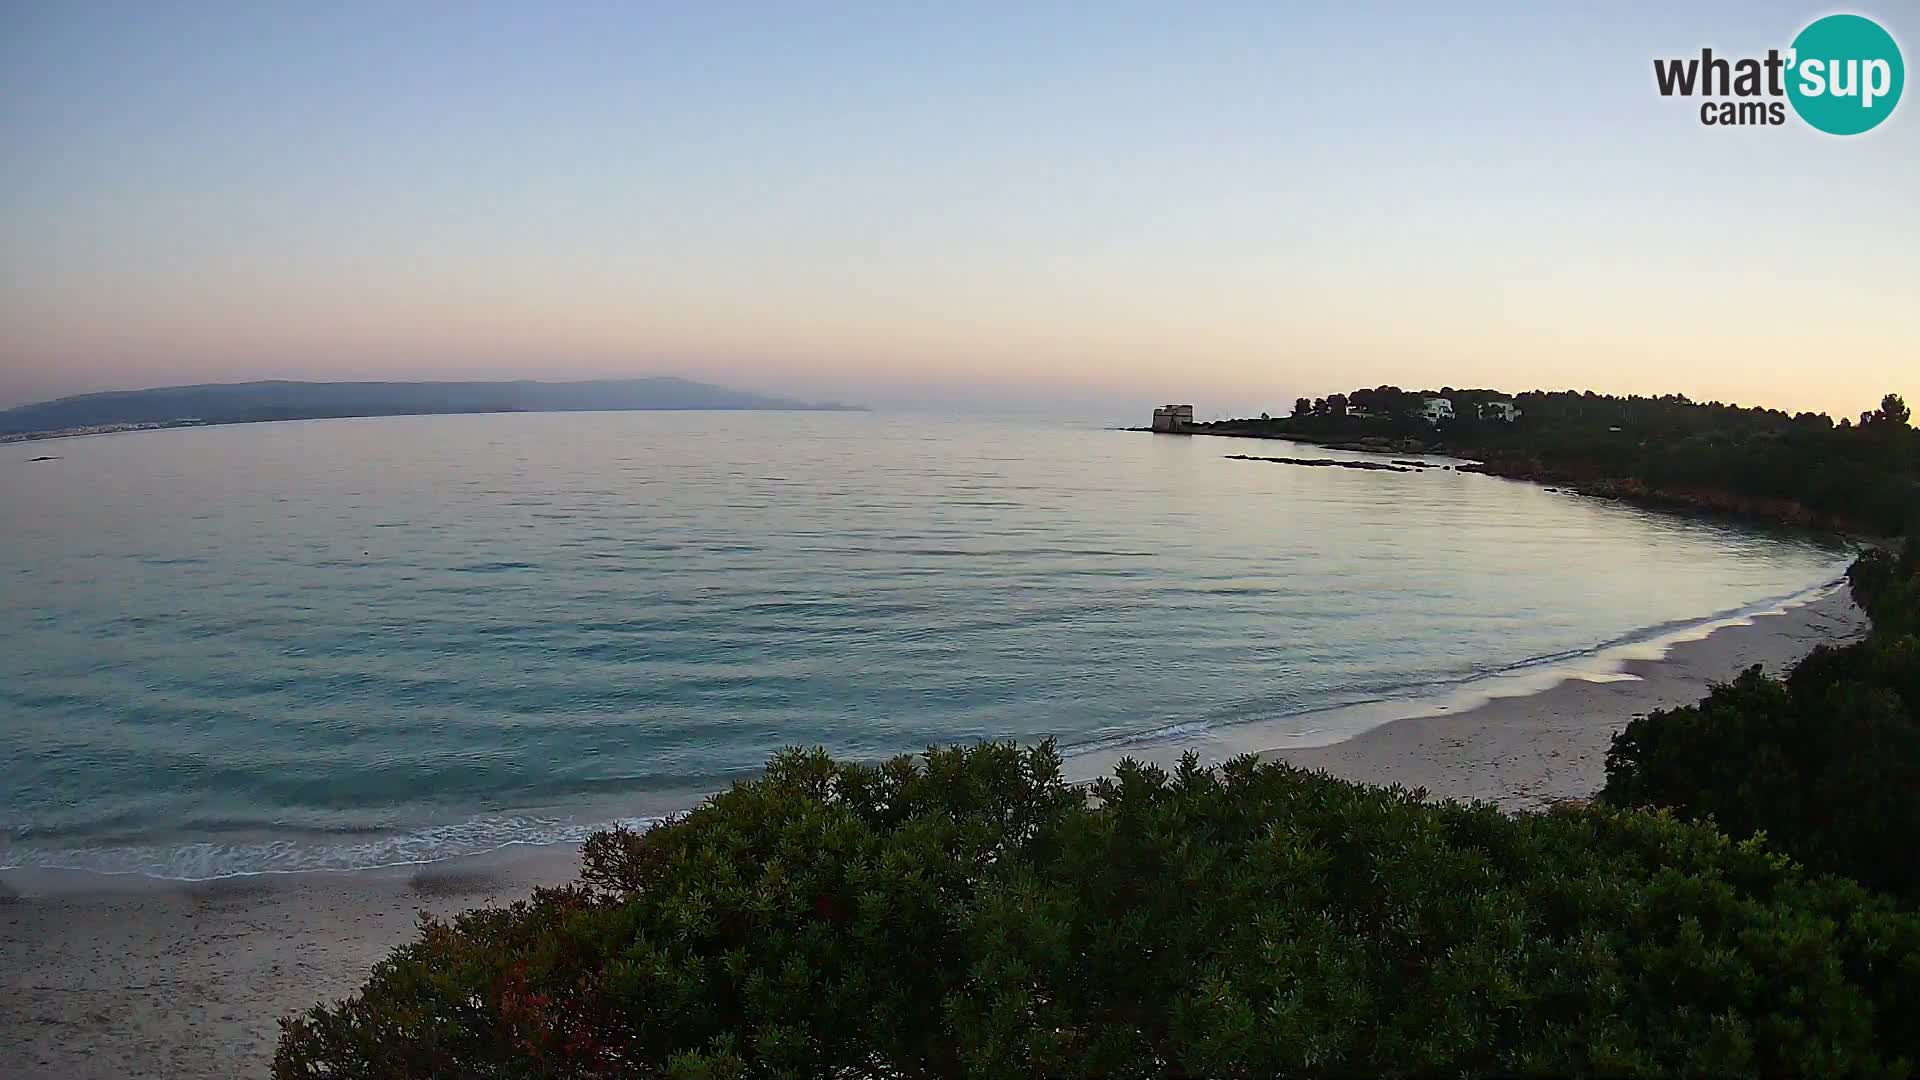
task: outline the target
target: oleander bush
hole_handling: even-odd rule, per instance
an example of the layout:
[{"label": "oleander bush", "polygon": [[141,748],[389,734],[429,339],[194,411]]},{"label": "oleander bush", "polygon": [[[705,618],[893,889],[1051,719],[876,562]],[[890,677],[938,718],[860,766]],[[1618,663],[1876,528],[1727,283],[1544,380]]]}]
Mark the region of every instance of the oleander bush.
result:
[{"label": "oleander bush", "polygon": [[1920,699],[1920,574],[1911,542],[1900,558],[1879,551],[1863,556],[1849,572],[1855,598],[1874,620],[1868,638],[1841,648],[1818,647],[1781,679],[1752,668],[1692,706],[1655,712],[1632,722],[1615,737],[1608,756],[1604,800],[1620,806],[1665,806],[1687,819],[1711,819],[1737,839],[1760,834],[1812,868],[1844,874],[1913,902],[1920,896]]},{"label": "oleander bush", "polygon": [[652,831],[602,833],[588,843],[579,882],[512,906],[424,922],[416,940],[391,954],[352,998],[285,1021],[273,1071],[290,1078],[1249,1076],[1297,1074],[1907,1075],[1920,1051],[1920,918],[1848,880],[1811,876],[1760,841],[1734,842],[1711,826],[1597,805],[1515,817],[1244,758],[1204,771],[1190,758],[1172,773],[1128,762],[1088,788],[1065,785],[1054,748],[987,744],[869,766],[831,761],[822,751],[781,753],[763,775]]}]

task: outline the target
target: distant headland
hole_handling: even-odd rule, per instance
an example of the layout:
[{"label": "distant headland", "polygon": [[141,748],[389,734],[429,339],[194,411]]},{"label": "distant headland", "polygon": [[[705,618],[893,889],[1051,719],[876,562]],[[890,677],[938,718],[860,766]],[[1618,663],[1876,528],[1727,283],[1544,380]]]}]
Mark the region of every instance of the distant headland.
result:
[{"label": "distant headland", "polygon": [[1410,390],[1381,386],[1294,401],[1291,415],[1195,422],[1192,405],[1165,405],[1154,410],[1152,427],[1132,429],[1163,434],[1275,439],[1378,454],[1441,454],[1471,460],[1457,469],[1554,484],[1585,494],[1649,504],[1721,512],[1871,536],[1910,534],[1920,515],[1920,437],[1904,399],[1891,393],[1856,419],[1692,400],[1683,395],[1614,397],[1589,391],[1532,391],[1515,394],[1489,389]]},{"label": "distant headland", "polygon": [[196,385],[85,394],[0,411],[0,441],[167,427],[309,419],[406,415],[523,412],[671,410],[750,410],[863,411],[863,406],[805,402],[664,376],[632,379],[561,382],[520,381],[466,382],[316,382],[274,381]]}]

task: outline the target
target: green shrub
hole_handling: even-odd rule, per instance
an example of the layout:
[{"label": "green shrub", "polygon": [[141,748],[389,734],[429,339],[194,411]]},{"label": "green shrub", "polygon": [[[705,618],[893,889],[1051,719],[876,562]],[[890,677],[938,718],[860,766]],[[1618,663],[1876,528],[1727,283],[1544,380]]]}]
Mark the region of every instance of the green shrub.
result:
[{"label": "green shrub", "polygon": [[1628,724],[1614,739],[1608,755],[1604,801],[1621,806],[1663,806],[1688,819],[1710,818],[1736,838],[1764,832],[1771,842],[1813,868],[1847,875],[1911,901],[1920,898],[1920,859],[1913,846],[1920,827],[1920,638],[1920,582],[1911,548],[1899,559],[1879,551],[1863,556],[1849,572],[1855,597],[1874,619],[1869,639],[1842,648],[1818,647],[1783,679],[1768,677],[1755,666],[1696,705],[1653,712]]},{"label": "green shrub", "polygon": [[1885,550],[1872,550],[1865,553],[1849,568],[1848,578],[1855,601],[1872,616],[1876,633],[1887,636],[1920,634],[1920,541],[1920,534],[1914,534],[1904,544],[1902,553],[1897,556]]},{"label": "green shrub", "polygon": [[1405,790],[1370,788],[1246,758],[1206,771],[1189,759],[1174,775],[1128,763],[1087,789],[1064,785],[1053,749],[984,745],[870,766],[831,762],[822,752],[783,752],[760,779],[711,798],[687,817],[644,834],[604,833],[588,843],[580,883],[511,907],[423,923],[418,939],[387,958],[355,997],[286,1022],[274,1066],[276,1077],[1176,1076],[1410,1072],[1675,1075],[1901,1075],[1920,1052],[1920,921],[1849,881],[1809,877],[1765,847],[1666,816],[1596,807],[1511,818],[1488,807],[1430,803]]}]

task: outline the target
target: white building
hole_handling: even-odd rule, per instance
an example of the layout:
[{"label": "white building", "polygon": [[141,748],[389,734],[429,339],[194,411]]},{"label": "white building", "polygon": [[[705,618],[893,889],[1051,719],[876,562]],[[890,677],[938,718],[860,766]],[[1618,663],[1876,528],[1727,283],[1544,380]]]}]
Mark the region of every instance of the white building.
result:
[{"label": "white building", "polygon": [[1510,424],[1522,414],[1511,399],[1486,401],[1479,406],[1479,417],[1483,420],[1496,420]]},{"label": "white building", "polygon": [[1155,432],[1170,433],[1183,433],[1193,424],[1193,406],[1189,404],[1170,404],[1154,409],[1151,430]]},{"label": "white building", "polygon": [[1424,398],[1421,412],[1421,416],[1431,424],[1437,424],[1443,420],[1453,420],[1455,415],[1452,401],[1448,398],[1436,396]]}]

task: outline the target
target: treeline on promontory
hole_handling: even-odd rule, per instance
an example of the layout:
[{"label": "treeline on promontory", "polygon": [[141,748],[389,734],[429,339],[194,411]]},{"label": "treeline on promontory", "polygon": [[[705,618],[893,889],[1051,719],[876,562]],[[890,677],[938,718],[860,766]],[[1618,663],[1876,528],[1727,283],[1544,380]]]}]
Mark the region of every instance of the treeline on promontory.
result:
[{"label": "treeline on promontory", "polygon": [[[1590,494],[1719,511],[1884,537],[1906,533],[1920,504],[1920,436],[1900,395],[1887,394],[1876,408],[1837,422],[1824,414],[1695,402],[1682,395],[1620,397],[1585,391],[1535,391],[1513,395],[1486,389],[1410,391],[1383,386],[1295,402],[1293,415],[1196,423],[1194,433],[1297,439],[1378,451],[1446,453],[1476,460],[1476,471],[1569,486]],[[1424,405],[1435,398],[1447,401],[1446,413],[1432,416]]]},{"label": "treeline on promontory", "polygon": [[1864,555],[1849,577],[1874,629],[1861,644],[1815,652],[1782,680],[1749,671],[1696,706],[1634,720],[1615,741],[1600,799],[1515,815],[1244,758],[1205,770],[1191,756],[1172,772],[1127,761],[1089,787],[1065,783],[1055,747],[981,744],[866,765],[795,749],[682,817],[644,833],[615,830],[589,839],[577,883],[421,927],[353,996],[285,1021],[273,1069],[277,1078],[903,1077],[1468,1076],[1913,1076],[1920,1050],[1920,881],[1912,848],[1920,777],[1920,570],[1910,549]]}]

